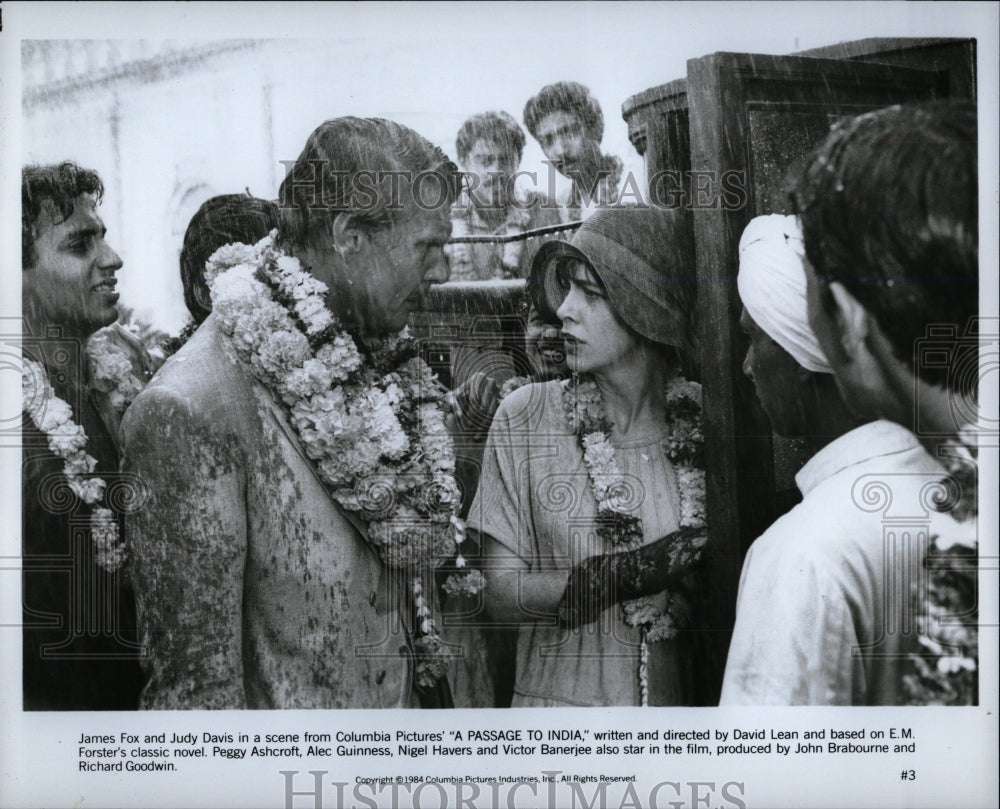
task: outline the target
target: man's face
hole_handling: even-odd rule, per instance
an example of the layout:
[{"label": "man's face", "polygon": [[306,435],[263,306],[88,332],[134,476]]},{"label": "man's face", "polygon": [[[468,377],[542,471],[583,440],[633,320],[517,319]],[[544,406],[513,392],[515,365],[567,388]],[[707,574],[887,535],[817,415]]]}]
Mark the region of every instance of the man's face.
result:
[{"label": "man's face", "polygon": [[[360,235],[359,249],[348,259],[349,285],[347,291],[352,297],[352,308],[362,330],[371,335],[383,335],[397,332],[406,325],[409,314],[420,307],[424,293],[431,284],[448,281],[450,267],[443,248],[451,234],[450,208],[446,204],[429,209],[418,205],[407,193],[403,193],[403,210],[393,226],[373,233]],[[331,296],[342,294],[346,291],[331,285]],[[426,198],[431,200],[435,195],[427,183]]]},{"label": "man's face", "polygon": [[740,320],[741,329],[747,337],[749,344],[742,368],[744,373],[754,385],[757,398],[772,424],[774,431],[780,435],[791,436],[810,434],[810,425],[803,406],[802,392],[805,370],[790,354],[762,330],[744,308]]},{"label": "man's face", "polygon": [[587,173],[598,164],[600,156],[600,145],[588,136],[582,122],[578,116],[568,111],[558,110],[547,114],[538,123],[536,135],[546,157],[561,174],[570,176],[570,173]]},{"label": "man's face", "polygon": [[481,138],[474,143],[466,159],[464,169],[478,177],[478,185],[475,194],[478,198],[490,204],[500,205],[504,204],[504,193],[506,186],[506,178],[510,177],[517,169],[516,155],[499,143],[491,139]]},{"label": "man's face", "polygon": [[54,203],[48,202],[43,206],[37,225],[37,236],[34,243],[37,259],[33,267],[22,272],[22,285],[25,308],[40,316],[42,326],[59,325],[69,334],[88,335],[114,322],[118,318],[117,304],[119,297],[115,275],[123,262],[105,240],[106,229],[96,211],[93,199],[85,194],[75,199],[72,215],[65,219]]}]

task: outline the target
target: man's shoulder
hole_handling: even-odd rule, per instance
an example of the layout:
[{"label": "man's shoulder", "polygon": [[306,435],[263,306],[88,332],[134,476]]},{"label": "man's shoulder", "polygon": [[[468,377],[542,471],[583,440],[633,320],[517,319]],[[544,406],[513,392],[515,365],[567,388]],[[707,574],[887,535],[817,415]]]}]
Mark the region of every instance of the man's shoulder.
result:
[{"label": "man's shoulder", "polygon": [[797,566],[837,564],[846,557],[862,556],[877,564],[881,554],[885,524],[902,519],[920,519],[929,521],[933,512],[932,496],[938,489],[943,470],[916,441],[890,431],[883,433],[873,429],[859,432],[854,440],[871,439],[865,451],[835,459],[827,458],[822,471],[828,473],[808,489],[802,501],[772,524],[753,544],[756,554],[773,558],[774,564]]},{"label": "man's shoulder", "polygon": [[[869,544],[863,525],[871,520],[863,510],[854,510],[852,501],[828,491],[813,491],[765,530],[751,545],[759,563],[800,571],[813,567],[826,567],[849,552],[852,545]],[[879,528],[878,539],[882,535]]]},{"label": "man's shoulder", "polygon": [[148,385],[136,398],[124,416],[122,428],[126,434],[148,419],[169,417],[173,420],[193,422],[204,420],[221,427],[228,422],[236,420],[252,396],[252,380],[246,368],[228,351],[213,322],[207,321],[184,346],[164,363]]}]

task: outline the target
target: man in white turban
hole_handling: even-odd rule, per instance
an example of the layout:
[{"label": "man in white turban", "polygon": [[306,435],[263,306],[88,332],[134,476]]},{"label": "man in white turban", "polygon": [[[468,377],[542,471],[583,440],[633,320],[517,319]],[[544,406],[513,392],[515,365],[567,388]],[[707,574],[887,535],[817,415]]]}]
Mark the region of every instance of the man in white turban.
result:
[{"label": "man in white turban", "polygon": [[754,218],[745,229],[739,245],[740,263],[738,287],[744,307],[740,322],[750,344],[742,368],[754,385],[757,396],[778,435],[807,439],[813,452],[854,426],[841,399],[829,366],[817,340],[808,323],[803,243],[795,218],[791,216],[771,215]]},{"label": "man in white turban", "polygon": [[915,631],[886,631],[906,607],[913,571],[892,555],[883,510],[869,502],[875,485],[901,509],[917,503],[935,465],[909,432],[885,420],[861,424],[843,402],[831,369],[808,322],[806,265],[801,237],[795,217],[767,216],[752,220],[741,239],[738,284],[744,310],[740,321],[750,343],[743,367],[778,434],[805,438],[814,454],[795,477],[804,499],[753,543],[745,559],[720,703],[750,705],[829,704],[901,704],[907,701],[902,681],[905,661],[916,645]]}]

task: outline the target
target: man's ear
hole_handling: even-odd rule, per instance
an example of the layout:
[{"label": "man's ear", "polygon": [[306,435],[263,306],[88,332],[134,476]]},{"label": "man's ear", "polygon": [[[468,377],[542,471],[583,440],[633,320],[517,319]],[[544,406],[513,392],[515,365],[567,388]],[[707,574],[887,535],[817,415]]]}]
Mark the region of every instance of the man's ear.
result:
[{"label": "man's ear", "polygon": [[359,251],[367,240],[367,234],[359,228],[355,217],[350,214],[342,213],[335,217],[330,227],[334,249],[342,258]]},{"label": "man's ear", "polygon": [[840,346],[844,353],[853,360],[857,360],[866,349],[871,327],[870,315],[861,303],[840,282],[831,282],[828,287],[833,303],[832,313],[840,338]]}]

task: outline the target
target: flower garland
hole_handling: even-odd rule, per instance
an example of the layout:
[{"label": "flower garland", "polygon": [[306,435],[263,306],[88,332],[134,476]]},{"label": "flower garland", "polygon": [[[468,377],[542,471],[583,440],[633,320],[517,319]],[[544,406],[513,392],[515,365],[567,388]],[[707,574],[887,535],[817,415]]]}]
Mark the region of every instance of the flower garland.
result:
[{"label": "flower garland", "polygon": [[104,480],[93,475],[97,460],[85,452],[87,437],[83,428],[73,420],[71,407],[67,402],[56,396],[43,365],[24,357],[22,371],[22,396],[23,408],[37,429],[47,436],[49,450],[64,461],[63,472],[70,488],[79,499],[92,508],[90,523],[96,563],[110,572],[116,571],[125,560],[125,547],[119,540],[118,524],[112,510],[99,505],[104,497],[106,485]]},{"label": "flower garland", "polygon": [[[589,474],[592,491],[597,502],[596,531],[610,552],[635,550],[642,546],[644,537],[641,518],[627,512],[629,488],[622,475],[609,436],[613,427],[607,417],[600,389],[592,378],[575,376],[562,382],[564,407],[570,429],[577,435]],[[701,385],[676,378],[667,385],[665,396],[666,421],[662,443],[666,457],[674,464],[680,499],[680,528],[700,528],[705,526],[705,473],[702,467]],[[674,638],[677,629],[689,620],[690,608],[681,594],[666,593],[667,606],[662,612],[648,596],[623,602],[620,607],[625,624],[641,628],[639,676],[642,706],[648,705],[648,643]],[[700,556],[701,543],[688,548],[682,564],[693,565]]]},{"label": "flower garland", "polygon": [[[406,330],[383,341],[365,362],[351,335],[342,330],[325,303],[328,287],[303,270],[298,260],[275,247],[276,230],[253,246],[232,243],[215,252],[206,265],[206,277],[212,293],[213,309],[238,356],[248,364],[253,374],[286,404],[291,424],[335,501],[368,522],[367,536],[388,566],[415,571],[433,569],[458,550],[456,567],[465,568],[462,550],[464,523],[459,519],[460,493],[455,477],[455,454],[439,402],[445,392],[428,366],[419,356]],[[418,685],[430,686],[444,674],[444,651],[418,574],[414,576],[412,590],[420,634],[416,640]],[[478,593],[483,579],[471,571],[456,575],[452,586]]]},{"label": "flower garland", "polygon": [[134,375],[131,359],[125,348],[114,341],[112,334],[113,325],[95,332],[89,339],[86,350],[90,364],[89,371],[89,380],[92,387],[99,392],[107,394],[110,404],[118,414],[123,414],[133,399],[144,389],[144,382]]},{"label": "flower garland", "polygon": [[974,705],[978,703],[978,547],[976,520],[978,514],[977,481],[978,435],[982,426],[971,422],[963,427],[939,459],[948,473],[941,486],[943,494],[938,503],[938,510],[947,513],[958,525],[949,524],[943,531],[935,531],[932,521],[931,539],[924,565],[928,575],[925,584],[919,580],[912,585],[912,598],[919,635],[920,654],[910,654],[903,684],[910,704]]},{"label": "flower garland", "polygon": [[514,376],[504,381],[500,388],[498,395],[499,400],[502,401],[514,391],[534,381],[531,376]]}]

